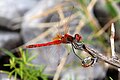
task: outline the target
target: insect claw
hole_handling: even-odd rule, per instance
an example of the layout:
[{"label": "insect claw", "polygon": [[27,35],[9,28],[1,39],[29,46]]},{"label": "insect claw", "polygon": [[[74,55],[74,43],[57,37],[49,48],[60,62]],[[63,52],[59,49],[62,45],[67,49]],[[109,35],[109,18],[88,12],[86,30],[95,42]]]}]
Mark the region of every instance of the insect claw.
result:
[{"label": "insect claw", "polygon": [[93,62],[91,66],[95,65],[95,63],[99,60],[97,59],[99,58],[95,57],[91,59],[93,60]]},{"label": "insect claw", "polygon": [[98,58],[97,57],[91,58],[93,57],[85,57],[87,58],[83,59],[82,64],[83,67],[87,67],[92,66],[97,62]]}]

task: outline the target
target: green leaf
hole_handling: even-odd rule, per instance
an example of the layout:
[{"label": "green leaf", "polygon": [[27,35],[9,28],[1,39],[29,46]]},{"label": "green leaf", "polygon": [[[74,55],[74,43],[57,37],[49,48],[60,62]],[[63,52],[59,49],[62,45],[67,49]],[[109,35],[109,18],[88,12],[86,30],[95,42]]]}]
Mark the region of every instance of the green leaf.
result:
[{"label": "green leaf", "polygon": [[38,56],[39,55],[33,55],[35,56],[30,56],[32,57],[28,58],[28,62],[30,62]]},{"label": "green leaf", "polygon": [[9,74],[11,72],[8,71],[0,70],[0,74],[1,73]]},{"label": "green leaf", "polygon": [[8,77],[11,78],[11,77],[15,71],[16,70],[12,70],[9,74]]},{"label": "green leaf", "polygon": [[14,80],[17,80],[17,73],[15,73]]},{"label": "green leaf", "polygon": [[22,48],[19,48],[20,52],[20,53],[22,57],[23,62],[27,63],[26,62],[26,58],[25,53]]},{"label": "green leaf", "polygon": [[78,1],[82,4],[84,4],[84,0],[80,0]]},{"label": "green leaf", "polygon": [[110,77],[109,76],[110,80],[114,80]]},{"label": "green leaf", "polygon": [[27,49],[25,52],[26,60],[27,62],[30,55],[28,51]]},{"label": "green leaf", "polygon": [[22,63],[20,65],[20,76],[22,80],[23,78],[23,71],[24,67]]},{"label": "green leaf", "polygon": [[[14,79],[17,79],[17,75],[19,75],[21,79],[26,80],[38,80],[38,76],[39,77],[43,78],[43,80],[47,80],[47,75],[43,74],[44,68],[44,66],[36,65],[29,62],[37,57],[37,55],[35,55],[31,57],[29,56],[28,51],[23,51],[22,47],[21,49],[20,47],[20,51],[21,57],[19,58],[16,57],[10,54],[13,54],[8,51],[6,51],[8,55],[9,54],[11,56],[10,59],[10,64],[4,64],[4,66],[10,66],[11,69],[14,69],[12,71],[8,73],[10,78],[13,74],[14,73],[15,74],[14,77],[15,75]],[[15,66],[18,65],[19,65],[19,67]]]},{"label": "green leaf", "polygon": [[10,66],[10,64],[4,64],[4,66]]},{"label": "green leaf", "polygon": [[12,52],[11,52],[6,49],[0,48],[0,50],[11,57],[15,57]]}]

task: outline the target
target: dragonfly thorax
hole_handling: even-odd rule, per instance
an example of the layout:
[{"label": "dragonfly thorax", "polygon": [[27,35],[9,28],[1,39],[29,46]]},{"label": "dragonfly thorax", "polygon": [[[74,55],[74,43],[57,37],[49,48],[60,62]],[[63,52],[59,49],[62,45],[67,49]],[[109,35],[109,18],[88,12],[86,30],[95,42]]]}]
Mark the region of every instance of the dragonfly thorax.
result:
[{"label": "dragonfly thorax", "polygon": [[69,34],[65,34],[61,39],[62,43],[69,43],[73,42],[74,38],[70,35]]},{"label": "dragonfly thorax", "polygon": [[80,42],[81,38],[82,38],[79,34],[75,34],[75,36],[74,37],[68,34],[65,34],[64,37],[63,35],[61,39],[62,43],[69,43],[76,42]]}]

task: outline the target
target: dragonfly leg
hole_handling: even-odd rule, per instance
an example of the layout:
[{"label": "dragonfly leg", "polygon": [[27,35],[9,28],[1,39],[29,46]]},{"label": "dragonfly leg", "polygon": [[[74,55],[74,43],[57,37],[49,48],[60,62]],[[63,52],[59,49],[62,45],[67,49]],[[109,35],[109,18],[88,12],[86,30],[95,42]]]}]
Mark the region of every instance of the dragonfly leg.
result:
[{"label": "dragonfly leg", "polygon": [[[80,50],[85,50],[84,47],[85,47],[84,43],[80,43],[82,42],[78,43],[74,43],[72,44],[75,49]],[[92,54],[90,54],[92,53],[87,51],[93,58],[96,57]]]},{"label": "dragonfly leg", "polygon": [[83,46],[84,44],[80,42],[79,44],[77,43],[72,43],[72,45],[75,49],[79,50],[83,50]]},{"label": "dragonfly leg", "polygon": [[87,67],[92,66],[97,62],[98,58],[96,56],[95,58],[89,57],[85,57],[87,58],[83,59],[82,64],[83,67]]},{"label": "dragonfly leg", "polygon": [[91,53],[87,48],[86,50],[86,45],[85,47],[84,43],[83,43],[78,44],[77,42],[76,46],[83,47],[80,49],[84,49],[83,50],[91,55],[91,57],[96,58],[96,56]]},{"label": "dragonfly leg", "polygon": [[77,44],[79,43],[71,43],[72,45],[73,52],[82,62],[82,66],[85,67],[93,66],[97,61],[99,59],[94,55],[90,53],[92,52],[86,51],[87,52],[91,55],[91,57],[87,57],[84,59],[80,58],[76,53],[74,50],[74,48],[78,50],[86,50],[84,49],[85,45],[83,43]]},{"label": "dragonfly leg", "polygon": [[92,67],[98,60],[98,58],[97,57],[93,57],[95,58],[91,58],[93,59],[93,62]]},{"label": "dragonfly leg", "polygon": [[73,52],[75,55],[76,56],[82,61],[84,60],[79,56],[77,55],[74,49],[75,48],[73,44],[71,42]]}]

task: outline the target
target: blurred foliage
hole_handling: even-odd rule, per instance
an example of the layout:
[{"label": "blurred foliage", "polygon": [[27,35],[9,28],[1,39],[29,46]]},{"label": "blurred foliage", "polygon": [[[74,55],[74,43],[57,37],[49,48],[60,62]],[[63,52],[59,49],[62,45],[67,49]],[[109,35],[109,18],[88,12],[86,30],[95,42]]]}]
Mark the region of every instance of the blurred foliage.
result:
[{"label": "blurred foliage", "polygon": [[[78,1],[80,6],[82,7],[78,9],[84,9],[82,10],[86,13],[81,16],[84,16],[86,20],[85,20],[84,24],[85,22],[85,26],[86,24],[90,26],[91,26],[91,28],[93,32],[90,34],[88,35],[91,37],[87,38],[84,39],[87,39],[83,41],[86,43],[88,43],[94,45],[96,44],[103,47],[103,48],[105,51],[107,47],[109,48],[110,46],[108,42],[109,41],[110,33],[106,32],[106,30],[110,30],[108,26],[110,26],[112,22],[116,22],[114,20],[109,23],[108,21],[109,24],[108,24],[106,29],[104,29],[105,26],[98,26],[93,22],[99,22],[97,18],[90,12],[89,13],[89,8],[87,7],[91,7],[89,5],[95,1],[96,1],[94,5],[91,6],[97,5],[95,4],[98,3],[98,0],[87,0],[89,1],[85,0],[76,0]],[[120,1],[116,0],[104,0],[106,1],[101,1],[102,3],[100,3],[105,9],[106,10],[105,13],[107,12],[111,15],[107,15],[110,16],[105,18],[111,18],[111,20],[120,15],[119,14],[118,8],[119,10],[118,6],[118,2]],[[103,29],[104,30],[102,34],[98,36],[96,36],[96,32],[97,33],[101,30],[102,30],[101,28],[103,28]],[[105,14],[100,14],[99,12],[99,15],[103,15]],[[93,20],[92,22],[92,18],[95,18],[97,19],[93,19]],[[92,12],[93,10],[95,8],[92,8]],[[100,25],[99,23],[96,24]],[[105,4],[102,4],[103,2]],[[119,20],[119,19],[120,18],[116,19]]]},{"label": "blurred foliage", "polygon": [[110,80],[114,80],[110,77],[109,76]]},{"label": "blurred foliage", "polygon": [[28,53],[27,49],[26,51],[22,50],[22,48],[19,49],[20,51],[21,58],[20,56],[19,58],[14,56],[13,53],[12,53],[9,51],[5,49],[1,49],[2,51],[6,53],[6,54],[10,56],[9,62],[11,63],[7,64],[4,64],[4,66],[9,66],[12,71],[10,72],[6,71],[2,71],[8,74],[9,76],[7,77],[11,78],[14,74],[14,80],[17,80],[17,78],[19,75],[21,79],[24,80],[38,80],[38,78],[41,78],[43,80],[47,80],[47,75],[45,74],[43,74],[44,68],[44,66],[40,65],[32,64],[31,61],[37,57],[37,55],[33,56],[30,57],[30,53]]},{"label": "blurred foliage", "polygon": [[111,14],[111,18],[112,16],[113,18],[117,16],[118,15],[117,11],[113,5],[113,2],[109,0],[106,0],[106,7],[110,14]]}]

